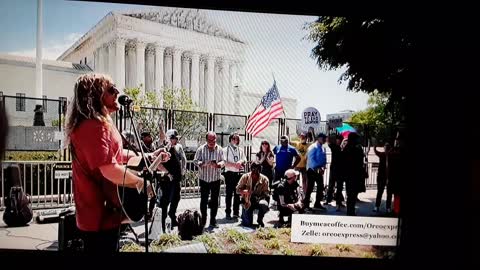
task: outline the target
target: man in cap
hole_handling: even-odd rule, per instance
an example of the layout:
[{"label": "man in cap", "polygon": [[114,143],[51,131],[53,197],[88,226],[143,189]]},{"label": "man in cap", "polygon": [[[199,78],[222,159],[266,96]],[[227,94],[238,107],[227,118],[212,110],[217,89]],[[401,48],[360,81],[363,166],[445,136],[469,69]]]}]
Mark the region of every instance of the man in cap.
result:
[{"label": "man in cap", "polygon": [[151,133],[148,131],[143,131],[141,134],[141,140],[143,151],[146,153],[151,153],[155,151],[155,148],[153,143],[153,139]]},{"label": "man in cap", "polygon": [[170,208],[168,212],[168,216],[170,216],[172,222],[171,227],[177,226],[176,212],[181,196],[180,197],[182,175],[184,175],[186,168],[186,157],[182,145],[178,143],[179,138],[177,130],[171,129],[165,133],[167,141],[163,141],[164,147],[166,152],[170,153],[171,159],[162,165],[168,170],[172,181],[160,181],[161,195],[160,202],[160,206],[162,209],[162,226],[165,232],[165,221],[167,216],[167,208],[170,203]]},{"label": "man in cap", "polygon": [[277,201],[280,214],[279,215],[279,226],[285,225],[284,216],[288,217],[288,224],[291,224],[291,218],[293,213],[303,213],[304,208],[303,199],[303,192],[300,187],[297,181],[298,176],[300,173],[293,169],[288,169],[285,173],[285,179],[278,186],[275,191],[276,195],[275,198]]},{"label": "man in cap", "polygon": [[304,204],[305,204],[306,208],[309,208],[310,202],[310,198],[313,188],[316,182],[317,187],[316,198],[314,206],[315,207],[323,210],[327,209],[320,204],[323,199],[323,192],[324,188],[323,181],[323,176],[326,165],[326,154],[325,149],[322,147],[326,140],[326,134],[321,133],[316,136],[317,141],[311,145],[308,149],[307,154],[307,169],[308,181]]},{"label": "man in cap", "polygon": [[289,139],[287,135],[283,135],[280,140],[281,144],[274,147],[273,152],[275,155],[275,181],[280,180],[288,169],[292,169],[296,167],[299,162],[300,162],[301,158],[297,150],[293,146],[289,145]]}]

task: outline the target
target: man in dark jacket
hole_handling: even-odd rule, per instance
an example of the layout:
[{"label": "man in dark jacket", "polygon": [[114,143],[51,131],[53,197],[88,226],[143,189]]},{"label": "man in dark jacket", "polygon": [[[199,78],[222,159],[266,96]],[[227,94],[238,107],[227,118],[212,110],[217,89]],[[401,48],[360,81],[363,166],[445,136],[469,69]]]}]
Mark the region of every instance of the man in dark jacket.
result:
[{"label": "man in dark jacket", "polygon": [[341,152],[341,148],[340,146],[343,139],[342,135],[337,134],[329,137],[328,145],[330,149],[331,153],[330,171],[328,188],[327,197],[326,203],[329,204],[333,199],[334,190],[336,184],[336,190],[335,197],[337,208],[345,206],[342,203],[344,199],[342,194],[343,186],[343,179],[341,176],[342,169],[341,168],[341,163],[340,158]]},{"label": "man in dark jacket", "polygon": [[345,177],[346,182],[347,200],[347,215],[351,216],[355,216],[355,206],[357,199],[358,193],[362,190],[362,186],[364,186],[365,171],[363,166],[364,162],[364,154],[360,143],[358,134],[354,133],[350,133],[348,136],[348,141],[345,147],[342,152],[343,169]]},{"label": "man in dark jacket", "polygon": [[278,195],[277,201],[280,214],[279,217],[279,226],[285,225],[284,216],[288,217],[288,224],[291,225],[291,219],[293,213],[303,213],[304,209],[303,199],[304,197],[303,192],[297,180],[300,173],[297,170],[290,169],[285,172],[285,177],[286,179],[281,182],[277,188],[276,192]]}]

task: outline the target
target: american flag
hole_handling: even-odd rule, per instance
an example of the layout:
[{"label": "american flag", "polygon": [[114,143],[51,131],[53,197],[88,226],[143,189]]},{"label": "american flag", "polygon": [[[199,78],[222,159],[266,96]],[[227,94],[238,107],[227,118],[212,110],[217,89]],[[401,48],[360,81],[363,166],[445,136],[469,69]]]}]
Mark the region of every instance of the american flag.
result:
[{"label": "american flag", "polygon": [[275,81],[274,84],[262,98],[261,102],[253,113],[250,117],[246,125],[246,131],[254,137],[267,128],[272,121],[283,113],[283,108],[279,93]]}]

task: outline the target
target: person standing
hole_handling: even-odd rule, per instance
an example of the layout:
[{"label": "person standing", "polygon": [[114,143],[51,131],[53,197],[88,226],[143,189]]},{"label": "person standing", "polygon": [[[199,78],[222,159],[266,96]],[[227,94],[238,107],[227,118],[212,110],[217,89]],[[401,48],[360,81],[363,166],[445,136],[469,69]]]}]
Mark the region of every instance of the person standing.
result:
[{"label": "person standing", "polygon": [[232,133],[229,137],[229,145],[223,148],[223,156],[225,164],[225,172],[224,174],[226,186],[226,194],[225,198],[226,208],[226,219],[231,221],[232,217],[232,196],[233,198],[233,218],[237,219],[239,216],[240,199],[240,195],[235,191],[243,171],[246,160],[243,150],[239,147],[240,139],[238,133]]},{"label": "person standing", "polygon": [[387,189],[386,211],[390,213],[393,193],[392,192],[391,183],[388,179],[389,161],[389,157],[391,150],[390,143],[385,143],[383,152],[378,151],[376,145],[374,148],[374,152],[379,158],[379,165],[377,175],[377,194],[375,203],[374,212],[378,212],[381,205],[382,198],[385,188]]},{"label": "person standing", "polygon": [[320,132],[317,136],[317,141],[308,148],[307,155],[307,173],[308,181],[304,204],[306,209],[308,209],[310,205],[310,199],[313,188],[316,182],[317,187],[316,196],[314,207],[323,210],[327,209],[320,203],[323,199],[323,189],[324,191],[323,177],[326,165],[326,153],[323,147],[326,139],[326,135]]},{"label": "person standing", "polygon": [[298,163],[294,169],[300,173],[302,180],[301,185],[302,183],[302,188],[305,193],[308,188],[308,178],[306,166],[307,162],[307,151],[308,149],[312,143],[307,142],[307,136],[305,132],[303,132],[299,134],[300,141],[292,141],[290,145],[294,146],[299,154],[300,158],[300,162]]},{"label": "person standing", "polygon": [[256,162],[260,164],[261,166],[261,174],[265,175],[269,180],[269,186],[272,186],[273,180],[273,166],[275,158],[275,157],[273,153],[270,148],[270,145],[268,141],[264,140],[261,144],[259,151],[256,155]]},{"label": "person standing", "polygon": [[216,217],[218,209],[220,186],[220,181],[221,169],[224,165],[223,151],[221,146],[216,143],[216,133],[212,131],[209,131],[206,136],[207,142],[199,147],[196,152],[193,163],[199,167],[199,179],[201,196],[200,207],[202,218],[202,227],[206,225],[208,200],[211,193],[210,206],[211,211],[210,214],[210,228],[218,228]]},{"label": "person standing", "polygon": [[153,196],[151,185],[130,171],[122,164],[135,155],[131,150],[128,154],[123,148],[121,136],[109,115],[119,110],[120,105],[117,100],[119,92],[110,77],[100,74],[85,74],[78,78],[74,87],[74,96],[69,108],[66,123],[66,145],[70,145],[72,152],[73,193],[75,198],[76,218],[76,224],[83,236],[84,252],[105,253],[110,253],[118,251],[118,245],[120,226],[125,217],[122,212],[120,202],[118,201],[117,190],[118,185],[141,190],[147,185],[148,196]]},{"label": "person standing", "polygon": [[[342,195],[344,181],[341,175],[342,172],[340,156],[341,154],[341,144],[343,139],[343,135],[337,134],[329,137],[328,143],[331,153],[330,171],[328,188],[326,202],[328,204],[334,199],[336,200],[336,204],[337,208],[343,207],[343,193]],[[333,198],[335,187],[336,186],[335,198]]]},{"label": "person standing", "polygon": [[359,141],[359,137],[357,133],[352,132],[348,136],[348,140],[346,145],[342,152],[342,157],[344,164],[343,168],[345,176],[346,183],[347,197],[347,215],[352,216],[356,216],[355,209],[355,205],[357,201],[357,197],[358,193],[362,190],[362,185],[364,185],[364,179],[365,173],[363,165],[364,165],[364,155],[362,147]]},{"label": "person standing", "polygon": [[275,155],[275,169],[274,176],[275,174],[274,180],[277,181],[283,178],[286,170],[295,168],[298,164],[300,162],[301,158],[297,150],[293,146],[289,145],[289,139],[287,135],[282,135],[280,140],[281,144],[274,147],[273,152]]}]

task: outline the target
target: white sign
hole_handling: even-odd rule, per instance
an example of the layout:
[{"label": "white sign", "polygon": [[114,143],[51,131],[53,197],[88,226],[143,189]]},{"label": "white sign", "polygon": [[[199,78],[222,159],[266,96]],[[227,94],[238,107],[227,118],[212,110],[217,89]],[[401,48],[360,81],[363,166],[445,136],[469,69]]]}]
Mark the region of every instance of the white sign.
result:
[{"label": "white sign", "polygon": [[56,170],[54,175],[55,179],[65,179],[70,177],[72,173],[72,171],[62,170]]},{"label": "white sign", "polygon": [[198,142],[195,140],[186,140],[185,143],[185,147],[194,148],[198,147]]},{"label": "white sign", "polygon": [[320,124],[321,118],[320,114],[318,110],[312,107],[308,107],[302,112],[301,121],[302,130],[307,132],[310,127],[316,129],[320,128]]},{"label": "white sign", "polygon": [[373,245],[382,246],[397,246],[398,218],[363,217],[349,216],[329,216],[321,215],[293,214],[292,219],[291,242],[308,243],[341,244]]}]

